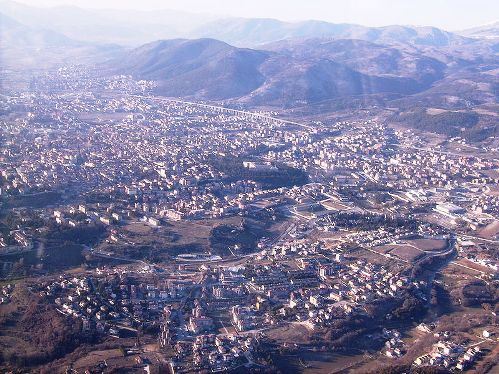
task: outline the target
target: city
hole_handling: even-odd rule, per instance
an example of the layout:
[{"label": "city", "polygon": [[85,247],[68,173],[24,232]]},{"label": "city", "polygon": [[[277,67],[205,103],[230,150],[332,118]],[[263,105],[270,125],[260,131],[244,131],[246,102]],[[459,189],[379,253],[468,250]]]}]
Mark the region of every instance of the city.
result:
[{"label": "city", "polygon": [[[499,275],[499,144],[497,135],[497,90],[492,95],[475,73],[489,76],[492,88],[498,68],[496,38],[450,34],[447,50],[436,36],[414,27],[419,38],[428,37],[436,46],[417,47],[420,39],[359,41],[366,36],[354,25],[349,33],[328,37],[325,24],[312,36],[290,23],[280,29],[286,37],[266,37],[264,45],[233,46],[209,38],[211,34],[151,43],[130,51],[111,38],[108,44],[72,44],[61,36],[44,51],[61,55],[45,67],[38,59],[26,72],[11,61],[28,64],[19,51],[0,60],[0,371],[4,373],[349,373],[373,374],[496,373],[499,356],[497,310]],[[360,57],[350,47],[386,52],[398,62]],[[0,13],[28,22],[15,12],[17,5],[6,0]],[[305,99],[300,94],[304,80],[320,76],[320,88],[306,86]],[[64,58],[66,51],[83,51],[92,61]],[[322,49],[331,42],[336,55],[325,63]],[[374,66],[391,65],[386,74],[367,75]],[[465,44],[475,60],[455,51]],[[29,32],[45,36],[32,19]],[[413,71],[417,71],[417,91],[410,88]],[[473,98],[459,85],[475,85]],[[330,92],[349,91],[349,95],[329,97]],[[369,38],[384,27],[367,29]],[[168,78],[156,79],[154,68]],[[15,20],[14,31],[19,34],[22,27]],[[410,73],[395,73],[408,65]],[[65,29],[63,20],[53,30]],[[10,41],[3,30],[0,40]]]},{"label": "city", "polygon": [[[356,349],[374,351],[387,342],[380,353],[390,358],[412,357],[415,365],[437,364],[451,368],[464,368],[487,358],[486,352],[494,347],[495,315],[492,310],[477,310],[471,315],[481,321],[479,326],[451,332],[442,330],[439,318],[412,327],[401,318],[413,318],[441,298],[430,283],[446,284],[455,278],[472,283],[469,296],[463,287],[459,298],[461,305],[492,302],[494,295],[487,290],[497,277],[498,183],[496,149],[455,154],[464,141],[456,139],[432,151],[412,130],[396,130],[376,121],[296,124],[235,112],[225,113],[217,108],[157,98],[146,93],[151,82],[135,82],[129,77],[118,76],[105,80],[89,77],[83,86],[102,87],[97,95],[71,85],[67,69],[43,82],[46,88],[64,81],[69,93],[40,93],[11,97],[5,105],[13,111],[2,122],[2,192],[11,211],[3,221],[9,233],[2,236],[3,276],[36,275],[41,280],[27,284],[29,292],[54,305],[59,313],[77,320],[82,332],[90,336],[138,341],[125,347],[125,354],[152,366],[157,361],[177,372],[205,369],[220,370],[269,365],[268,352],[283,350],[288,354],[305,349],[320,352],[331,346],[340,351],[353,344]],[[2,301],[8,304],[16,284],[7,284]],[[413,339],[426,342],[424,349],[410,350]],[[22,262],[7,261],[28,253]],[[359,342],[359,336],[370,336],[369,341]],[[67,272],[81,261],[86,265]],[[66,253],[76,253],[66,264]],[[360,358],[355,365],[368,365]],[[79,76],[77,66],[70,73]],[[261,113],[273,119],[275,113]]]}]

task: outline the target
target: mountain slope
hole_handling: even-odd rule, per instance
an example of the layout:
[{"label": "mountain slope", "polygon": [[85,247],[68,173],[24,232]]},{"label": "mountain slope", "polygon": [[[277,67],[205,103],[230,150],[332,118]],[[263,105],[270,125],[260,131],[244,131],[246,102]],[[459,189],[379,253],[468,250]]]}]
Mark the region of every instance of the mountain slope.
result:
[{"label": "mountain slope", "polygon": [[469,42],[467,38],[432,27],[387,26],[383,27],[368,27],[350,24],[335,24],[322,21],[284,22],[273,19],[260,19],[228,18],[207,23],[192,32],[191,37],[208,37],[222,40],[237,46],[257,46],[286,39],[301,39],[318,38],[358,39],[381,44],[409,43],[417,45],[436,46],[447,46],[453,44],[465,44]]},{"label": "mountain slope", "polygon": [[121,61],[119,68],[121,72],[145,79],[160,81],[158,91],[165,95],[172,96],[188,96],[192,95],[212,99],[225,99],[241,96],[249,93],[262,84],[264,79],[258,69],[259,65],[268,58],[270,53],[245,49],[236,48],[220,41],[209,39],[189,40],[178,39],[151,43],[135,49]]},{"label": "mountain slope", "polygon": [[243,47],[256,47],[265,44],[286,39],[332,38],[341,39],[358,39],[380,44],[397,44],[401,43],[424,46],[438,46],[463,45],[470,42],[468,38],[431,27],[390,26],[382,27],[368,27],[351,24],[337,24],[313,20],[297,22],[285,22],[274,19],[221,18],[214,16],[171,10],[147,11],[82,9],[70,6],[61,6],[45,8],[29,6],[8,0],[0,0],[0,12],[30,27],[50,29],[74,39],[96,43],[113,43],[130,46],[135,46],[155,40],[177,38],[211,38],[224,41],[232,45]]},{"label": "mountain slope", "polygon": [[428,57],[423,54],[408,52],[401,48],[395,48],[372,43],[367,41],[351,39],[308,39],[303,41],[288,40],[264,46],[265,49],[288,54],[294,58],[302,59],[319,58],[325,58],[345,65],[364,74],[389,77],[401,77],[412,78],[423,83],[442,78],[445,65],[436,59]]},{"label": "mountain slope", "polygon": [[457,32],[460,36],[461,35],[473,38],[479,38],[490,39],[494,40],[499,41],[499,21],[494,23],[473,28],[464,30]]},{"label": "mountain slope", "polygon": [[71,39],[64,35],[51,30],[29,27],[18,22],[10,17],[0,13],[0,34],[1,48],[43,48],[57,46],[72,46],[81,45],[81,43]]},{"label": "mountain slope", "polygon": [[433,82],[443,77],[445,65],[433,59],[410,54],[364,41],[348,40],[324,41],[320,39],[293,44],[289,43],[265,51],[237,48],[213,39],[184,40],[178,39],[151,43],[135,49],[117,63],[117,72],[133,75],[137,78],[159,81],[158,93],[170,96],[190,96],[207,100],[236,99],[251,105],[266,104],[284,106],[321,101],[333,98],[384,93],[388,94],[405,95],[416,93],[428,88]]},{"label": "mountain slope", "polygon": [[185,36],[192,28],[215,19],[211,16],[172,10],[144,11],[109,9],[84,9],[72,6],[40,7],[30,6],[8,0],[0,0],[0,12],[23,24],[35,28],[50,29],[74,39],[92,43],[106,44],[111,43],[130,46],[134,46],[149,42],[153,40]]},{"label": "mountain slope", "polygon": [[29,74],[25,73],[32,69],[40,69],[58,67],[71,61],[81,64],[106,61],[122,51],[120,47],[113,45],[96,45],[75,40],[51,30],[27,26],[5,15],[0,12],[0,68],[16,71],[19,75],[19,80],[25,82],[29,80]]},{"label": "mountain slope", "polygon": [[280,56],[263,63],[262,70],[267,79],[265,83],[242,101],[251,105],[270,105],[288,107],[303,104],[308,104],[341,97],[346,98],[354,96],[382,93],[408,94],[417,92],[418,88],[410,79],[382,77],[371,75],[363,74],[335,61],[324,59],[286,62],[289,58]]}]

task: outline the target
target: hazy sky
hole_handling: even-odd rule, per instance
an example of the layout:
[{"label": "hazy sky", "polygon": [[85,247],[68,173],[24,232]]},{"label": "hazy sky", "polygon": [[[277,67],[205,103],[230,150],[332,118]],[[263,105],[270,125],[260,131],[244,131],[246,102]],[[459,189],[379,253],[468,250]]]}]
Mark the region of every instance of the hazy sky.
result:
[{"label": "hazy sky", "polygon": [[499,0],[16,0],[19,2],[39,6],[66,5],[74,5],[86,8],[112,8],[145,10],[162,9],[174,9],[228,16],[255,17],[265,17],[291,21],[296,20],[315,19],[333,22],[357,23],[369,26],[379,26],[392,24],[432,25],[449,30],[461,29],[489,23],[499,20]]}]

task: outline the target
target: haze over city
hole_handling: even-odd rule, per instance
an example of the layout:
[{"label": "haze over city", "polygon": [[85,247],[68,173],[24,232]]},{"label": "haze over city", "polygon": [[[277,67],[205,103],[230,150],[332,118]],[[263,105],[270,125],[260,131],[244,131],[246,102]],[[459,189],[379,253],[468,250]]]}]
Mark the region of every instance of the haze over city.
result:
[{"label": "haze over city", "polygon": [[256,1],[0,0],[0,373],[19,374],[165,374],[246,373],[275,374],[489,374],[498,373],[499,221],[499,2],[482,0]]},{"label": "haze over city", "polygon": [[196,0],[146,0],[142,1],[126,0],[19,0],[19,2],[35,6],[52,6],[71,5],[85,8],[151,10],[171,9],[225,16],[260,18],[274,18],[287,21],[299,21],[312,19],[338,23],[354,23],[369,26],[383,26],[396,24],[430,26],[440,27],[449,30],[458,30],[488,24],[499,20],[499,5],[497,1],[491,0],[479,0],[475,1],[463,0],[421,0],[417,1],[407,0],[355,0],[351,1],[329,0],[313,0],[305,2],[300,0],[276,0],[272,1],[260,0],[251,1],[215,0],[206,1]]}]

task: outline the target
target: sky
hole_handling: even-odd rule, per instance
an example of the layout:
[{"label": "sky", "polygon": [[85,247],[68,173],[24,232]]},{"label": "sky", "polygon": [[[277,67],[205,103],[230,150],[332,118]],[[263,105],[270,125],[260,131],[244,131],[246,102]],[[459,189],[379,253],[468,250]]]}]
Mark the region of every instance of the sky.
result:
[{"label": "sky", "polygon": [[274,18],[286,21],[294,21],[310,19],[322,20],[337,23],[354,23],[369,26],[380,26],[396,24],[434,26],[449,30],[458,30],[488,24],[499,20],[499,0],[18,0],[16,1],[35,6],[73,5],[86,8],[136,9],[140,10],[173,9],[201,13],[207,13],[215,15],[263,18]]}]

